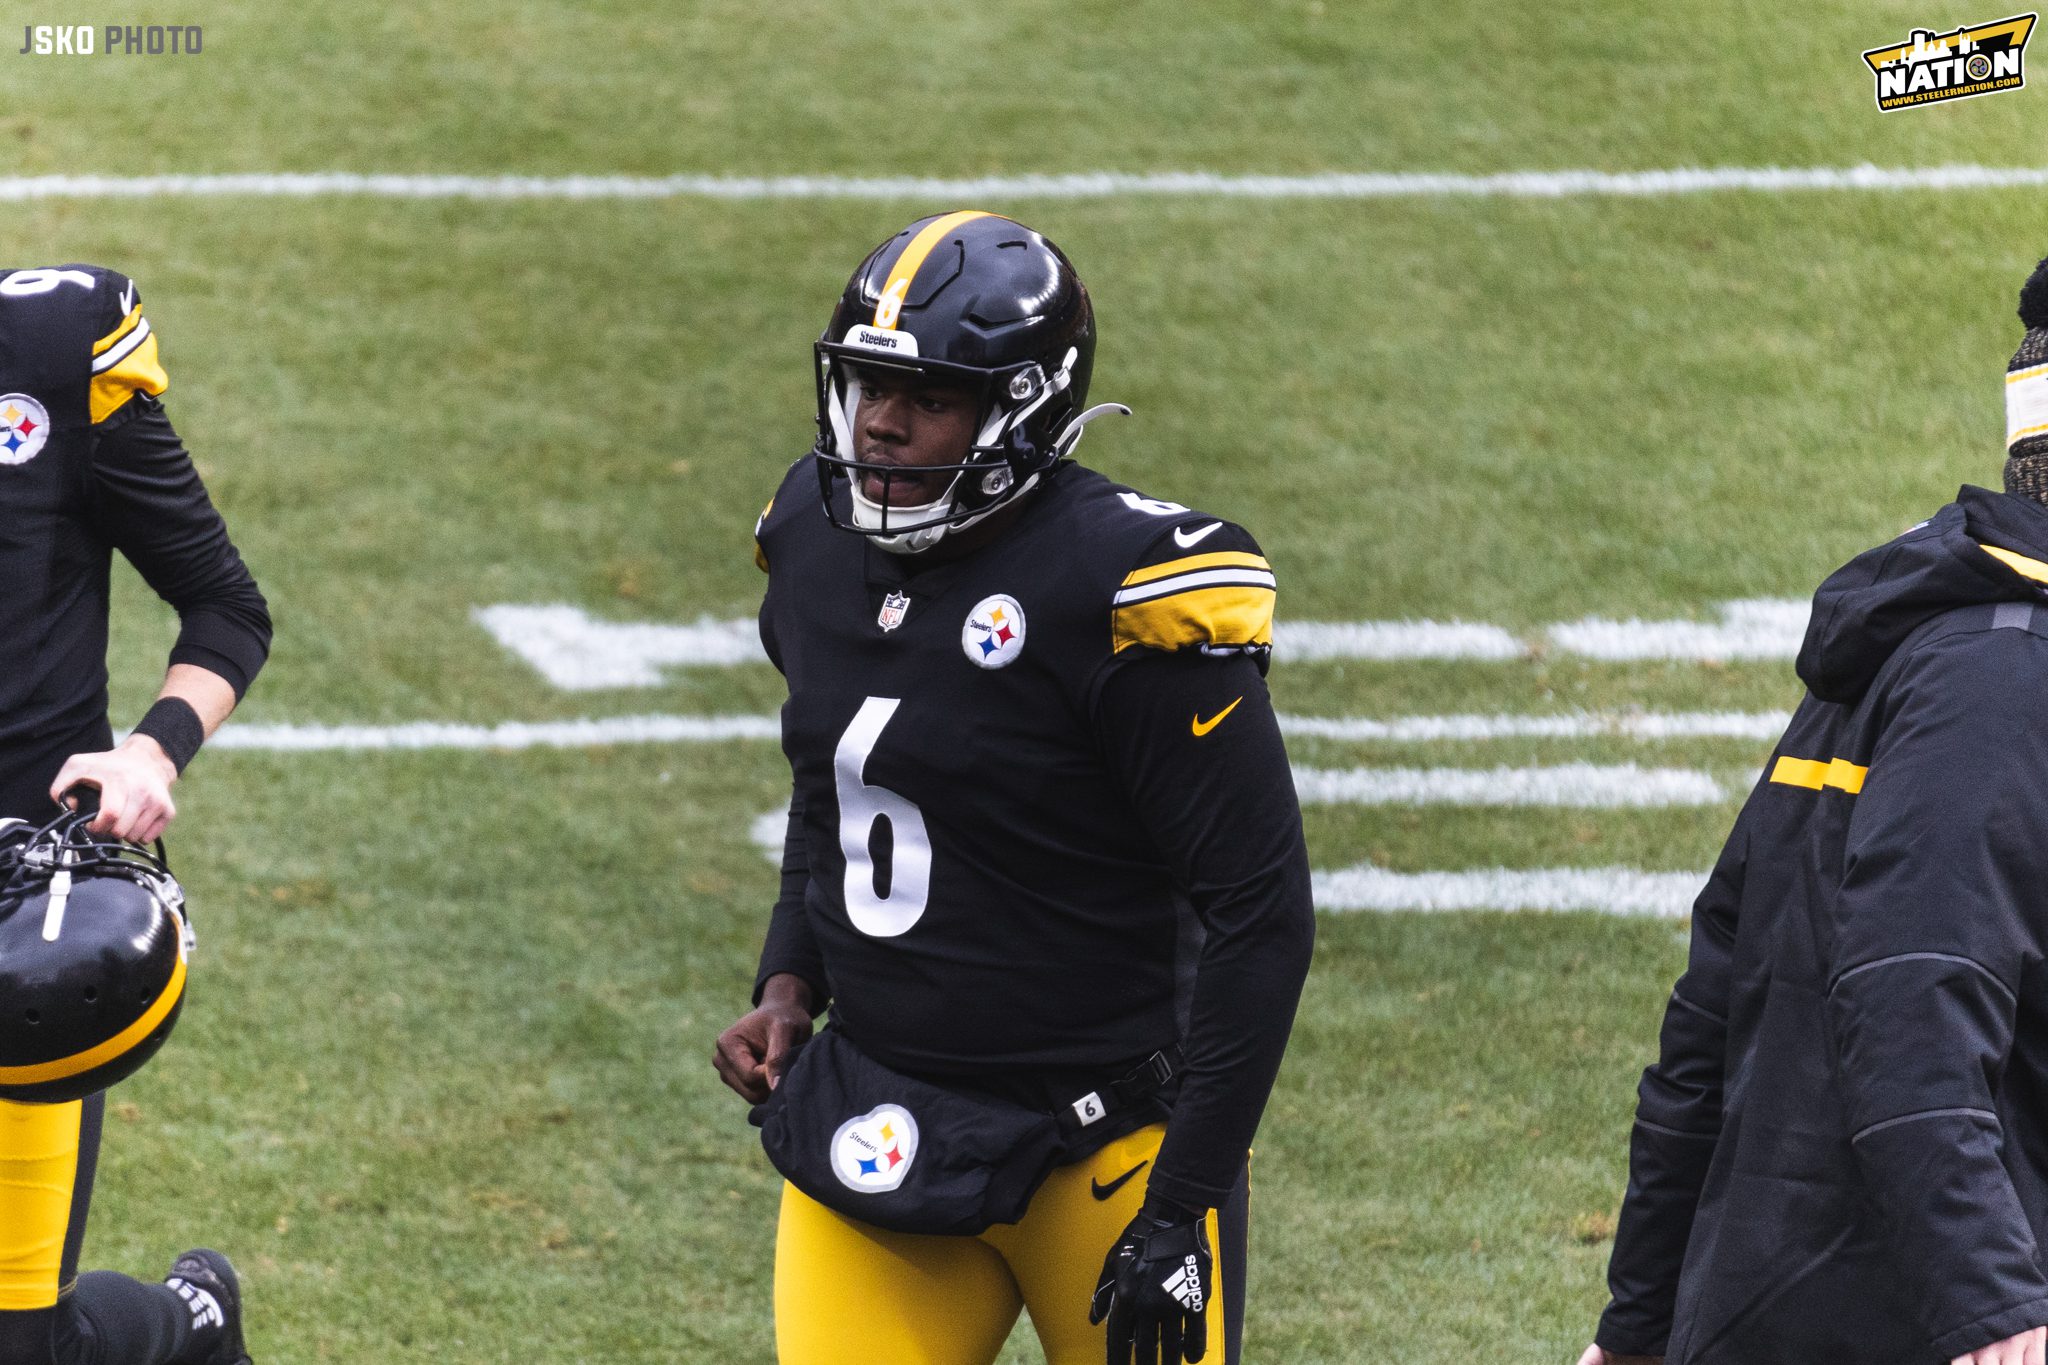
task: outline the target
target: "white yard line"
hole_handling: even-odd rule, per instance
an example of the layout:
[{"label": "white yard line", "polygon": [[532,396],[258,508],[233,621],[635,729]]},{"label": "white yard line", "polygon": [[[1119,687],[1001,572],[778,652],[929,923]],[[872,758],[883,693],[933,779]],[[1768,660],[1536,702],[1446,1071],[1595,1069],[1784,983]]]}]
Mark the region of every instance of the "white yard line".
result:
[{"label": "white yard line", "polygon": [[550,722],[511,722],[485,726],[432,722],[391,725],[302,725],[229,722],[208,742],[208,749],[283,752],[409,750],[486,750],[569,749],[621,744],[777,740],[780,734],[779,721],[773,716],[705,716],[649,715]]},{"label": "white yard line", "polygon": [[478,608],[472,615],[500,644],[527,662],[558,688],[570,690],[657,686],[663,682],[663,666],[726,667],[767,661],[754,618],[716,620],[706,617],[693,624],[603,622],[570,605],[505,605]]},{"label": "white yard line", "polygon": [[1595,911],[1615,915],[1675,918],[1687,915],[1707,878],[1707,873],[1650,872],[1624,867],[1525,869],[1504,868],[1396,873],[1369,864],[1312,874],[1316,907],[1325,911]]},{"label": "white yard line", "polygon": [[[1457,621],[1278,622],[1275,627],[1275,658],[1282,662],[1455,660],[1506,661],[1532,656],[1540,650],[1606,661],[1653,659],[1705,662],[1792,659],[1797,653],[1810,608],[1805,599],[1759,599],[1722,603],[1713,622],[1586,619],[1548,626],[1530,643],[1498,625]],[[659,686],[665,667],[728,667],[765,662],[754,618],[701,618],[694,623],[608,622],[570,604],[498,604],[474,610],[473,618],[503,646],[564,691]]]},{"label": "white yard line", "polygon": [[961,202],[996,199],[1086,199],[1140,196],[1277,199],[1660,197],[1734,191],[1766,193],[1825,191],[1977,190],[2048,187],[2048,168],[1955,164],[1927,167],[1882,167],[1866,164],[1842,167],[1689,167],[1622,172],[1569,169],[1472,174],[1421,172],[1337,172],[1302,175],[1230,174],[1199,172],[1022,174],[961,178],[811,176],[419,175],[326,172],[135,176],[71,175],[0,177],[0,201],[67,199],[260,198],[360,197],[444,200],[897,200]]},{"label": "white yard line", "polygon": [[1344,741],[1434,742],[1480,741],[1513,738],[1550,738],[1569,739],[1607,737],[1644,741],[1690,738],[1775,739],[1790,722],[1790,712],[1623,712],[1613,713],[1421,715],[1385,718],[1280,715],[1279,722],[1283,735]]},{"label": "white yard line", "polygon": [[1721,622],[1614,620],[1594,618],[1551,626],[1546,634],[1551,646],[1566,653],[1603,660],[1757,660],[1795,657],[1810,618],[1810,603],[1802,599],[1754,599],[1726,602],[1720,607]]},{"label": "white yard line", "polygon": [[1275,657],[1290,662],[1349,659],[1389,661],[1414,660],[1513,660],[1526,656],[1530,650],[1508,630],[1492,624],[1426,621],[1278,622],[1274,628]]},{"label": "white yard line", "polygon": [[1598,809],[1714,805],[1726,799],[1727,793],[1711,775],[1697,770],[1577,763],[1551,767],[1322,769],[1295,767],[1294,776],[1298,796],[1305,805],[1522,806]]},{"label": "white yard line", "polygon": [[[1629,868],[1486,869],[1398,873],[1366,864],[1311,874],[1316,908],[1328,912],[1430,912],[1492,910],[1523,912],[1595,911],[1614,915],[1674,918],[1686,916],[1708,876],[1703,872],[1650,872]],[[772,809],[756,818],[749,827],[749,839],[768,861],[780,865],[787,812]]]},{"label": "white yard line", "polygon": [[[462,749],[471,750],[514,750],[656,743],[699,743],[779,739],[779,719],[772,715],[655,715],[485,725],[427,722],[386,725],[304,725],[230,721],[209,744],[210,749],[287,752]],[[1685,738],[1772,739],[1784,730],[1789,712],[1603,713],[1579,712],[1556,715],[1424,715],[1388,718],[1280,716],[1280,728],[1287,735],[1353,742],[1443,742],[1525,738],[1575,738],[1608,737],[1645,741]]]}]

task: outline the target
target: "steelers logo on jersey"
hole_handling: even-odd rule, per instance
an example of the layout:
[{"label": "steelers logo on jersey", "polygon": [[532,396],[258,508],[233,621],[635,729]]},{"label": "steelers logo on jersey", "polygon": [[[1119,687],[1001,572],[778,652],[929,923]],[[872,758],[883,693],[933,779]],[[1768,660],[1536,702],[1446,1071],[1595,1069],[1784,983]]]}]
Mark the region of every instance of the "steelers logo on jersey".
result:
[{"label": "steelers logo on jersey", "polygon": [[983,599],[970,611],[962,631],[962,647],[968,659],[980,668],[997,669],[1006,666],[1021,654],[1025,641],[1025,619],[1023,611],[1014,598],[1004,594],[996,594]]},{"label": "steelers logo on jersey", "polygon": [[47,439],[49,421],[47,411],[36,399],[21,393],[0,394],[0,464],[19,465],[33,458],[43,447]]},{"label": "steelers logo on jersey", "polygon": [[883,1104],[863,1115],[849,1119],[837,1129],[831,1144],[831,1163],[835,1174],[846,1187],[862,1193],[882,1193],[897,1189],[908,1175],[919,1145],[918,1127],[913,1117],[900,1105]]}]

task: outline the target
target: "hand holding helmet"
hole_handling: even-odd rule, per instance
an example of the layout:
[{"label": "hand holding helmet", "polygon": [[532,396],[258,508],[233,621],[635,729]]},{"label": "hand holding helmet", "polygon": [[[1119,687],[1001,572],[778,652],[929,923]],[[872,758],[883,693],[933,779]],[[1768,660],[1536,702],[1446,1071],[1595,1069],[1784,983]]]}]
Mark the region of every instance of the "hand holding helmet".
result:
[{"label": "hand holding helmet", "polygon": [[66,811],[38,830],[19,820],[0,821],[0,1099],[30,1103],[63,1103],[104,1089],[138,1070],[166,1041],[181,1009],[192,940],[182,890],[158,852],[90,833],[91,811]]}]

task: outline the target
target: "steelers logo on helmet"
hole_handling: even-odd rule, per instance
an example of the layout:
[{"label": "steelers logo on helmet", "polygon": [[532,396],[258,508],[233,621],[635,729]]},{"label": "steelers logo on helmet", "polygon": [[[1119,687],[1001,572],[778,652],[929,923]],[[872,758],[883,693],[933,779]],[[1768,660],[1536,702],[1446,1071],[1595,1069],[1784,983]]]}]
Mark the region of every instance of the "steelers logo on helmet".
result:
[{"label": "steelers logo on helmet", "polygon": [[49,424],[48,412],[35,398],[22,393],[0,394],[0,464],[11,465],[24,464],[35,456],[46,443]]},{"label": "steelers logo on helmet", "polygon": [[1022,652],[1025,642],[1026,622],[1022,608],[1013,597],[1002,593],[984,598],[969,613],[962,631],[962,648],[970,662],[984,669],[999,669],[1013,662]]},{"label": "steelers logo on helmet", "polygon": [[900,1105],[885,1103],[865,1114],[845,1121],[835,1133],[830,1147],[832,1169],[842,1184],[857,1192],[875,1194],[896,1190],[908,1175],[919,1146],[918,1126],[909,1112]]}]

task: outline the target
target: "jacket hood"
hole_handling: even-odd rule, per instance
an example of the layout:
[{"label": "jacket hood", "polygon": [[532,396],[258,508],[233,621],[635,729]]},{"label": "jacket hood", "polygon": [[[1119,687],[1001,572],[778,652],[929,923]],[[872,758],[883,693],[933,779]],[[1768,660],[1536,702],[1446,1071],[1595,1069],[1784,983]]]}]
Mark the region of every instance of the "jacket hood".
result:
[{"label": "jacket hood", "polygon": [[1894,651],[1925,621],[1955,608],[2002,601],[2036,601],[2048,596],[2048,507],[2029,499],[1964,485],[1954,502],[1892,541],[1864,552],[1830,576],[1818,589],[1797,663],[1798,675],[1815,696],[1830,702],[1852,704],[1865,692]]}]

